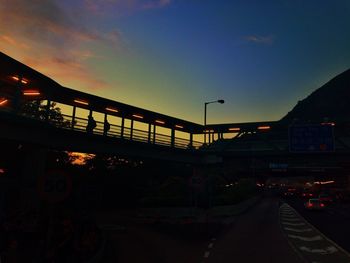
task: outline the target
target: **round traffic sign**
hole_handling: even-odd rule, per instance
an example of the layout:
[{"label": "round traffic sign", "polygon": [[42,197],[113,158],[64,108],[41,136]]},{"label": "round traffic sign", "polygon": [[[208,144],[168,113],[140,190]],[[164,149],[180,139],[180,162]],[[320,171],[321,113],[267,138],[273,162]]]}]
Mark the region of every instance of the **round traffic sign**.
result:
[{"label": "round traffic sign", "polygon": [[43,200],[53,203],[61,202],[68,197],[72,189],[72,181],[70,176],[63,171],[59,170],[51,170],[39,179],[38,188],[39,194]]}]

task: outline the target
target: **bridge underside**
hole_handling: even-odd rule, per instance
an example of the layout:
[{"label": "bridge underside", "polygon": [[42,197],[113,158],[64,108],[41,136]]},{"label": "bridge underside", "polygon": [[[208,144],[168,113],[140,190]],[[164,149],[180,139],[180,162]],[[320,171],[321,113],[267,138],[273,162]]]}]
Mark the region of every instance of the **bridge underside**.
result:
[{"label": "bridge underside", "polygon": [[45,148],[68,151],[72,151],[88,153],[103,153],[142,158],[146,158],[196,164],[206,161],[200,153],[190,150],[179,149],[170,147],[145,143],[132,141],[124,139],[91,134],[91,135],[81,131],[76,131],[59,128],[49,124],[7,113],[0,113],[0,139],[22,143],[33,144]]}]

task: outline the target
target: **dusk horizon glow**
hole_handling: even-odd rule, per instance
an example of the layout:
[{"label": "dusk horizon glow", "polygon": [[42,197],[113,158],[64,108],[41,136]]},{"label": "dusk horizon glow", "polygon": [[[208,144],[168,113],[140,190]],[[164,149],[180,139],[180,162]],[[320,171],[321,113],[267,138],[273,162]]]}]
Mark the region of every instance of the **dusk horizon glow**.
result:
[{"label": "dusk horizon glow", "polygon": [[52,78],[63,86],[196,123],[203,123],[204,102],[223,99],[225,103],[208,106],[207,123],[231,123],[280,120],[302,99],[337,75],[350,68],[350,1],[340,0],[335,4],[326,0],[316,1],[287,0],[281,1],[246,1],[172,0],[32,0],[0,0],[0,51]]}]

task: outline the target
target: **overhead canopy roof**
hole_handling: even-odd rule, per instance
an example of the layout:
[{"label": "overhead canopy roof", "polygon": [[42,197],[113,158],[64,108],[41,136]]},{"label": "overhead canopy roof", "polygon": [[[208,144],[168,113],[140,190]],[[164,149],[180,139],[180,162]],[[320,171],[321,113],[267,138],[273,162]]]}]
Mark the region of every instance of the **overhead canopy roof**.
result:
[{"label": "overhead canopy roof", "polygon": [[[189,133],[202,134],[204,130],[204,126],[199,124],[180,119],[144,109],[79,91],[62,86],[57,82],[28,66],[0,52],[0,78],[1,84],[0,95],[13,94],[16,89],[12,88],[18,85],[21,78],[27,83],[23,84],[23,88],[40,92],[40,95],[31,98],[36,99],[49,100],[68,105],[75,106],[86,109],[135,120]],[[268,122],[237,123],[217,124],[206,125],[206,129],[212,132],[220,132],[225,133],[258,130],[267,130],[277,126],[279,122]]]},{"label": "overhead canopy roof", "polygon": [[203,133],[203,125],[198,124],[177,118],[144,109],[119,102],[61,86],[59,83],[18,61],[0,52],[0,80],[7,84],[2,89],[11,92],[11,87],[18,85],[18,80],[15,80],[14,77],[23,78],[28,82],[25,86],[31,90],[35,89],[41,93],[34,99],[45,99],[68,105],[76,106],[78,107],[122,117],[130,119],[134,119],[141,122],[154,124],[171,129],[173,128],[184,132],[193,133]]}]

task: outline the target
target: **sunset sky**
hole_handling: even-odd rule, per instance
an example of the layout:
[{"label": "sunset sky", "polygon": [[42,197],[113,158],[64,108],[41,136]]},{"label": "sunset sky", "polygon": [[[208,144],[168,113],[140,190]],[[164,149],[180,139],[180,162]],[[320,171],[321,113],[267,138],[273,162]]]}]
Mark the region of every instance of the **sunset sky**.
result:
[{"label": "sunset sky", "polygon": [[212,104],[208,106],[208,123],[224,123],[277,120],[284,116],[295,104],[331,78],[350,67],[350,0],[344,0],[178,0],[0,0],[0,51],[5,53],[49,76],[64,86],[197,123],[203,123],[204,102],[223,98],[226,104]]}]

